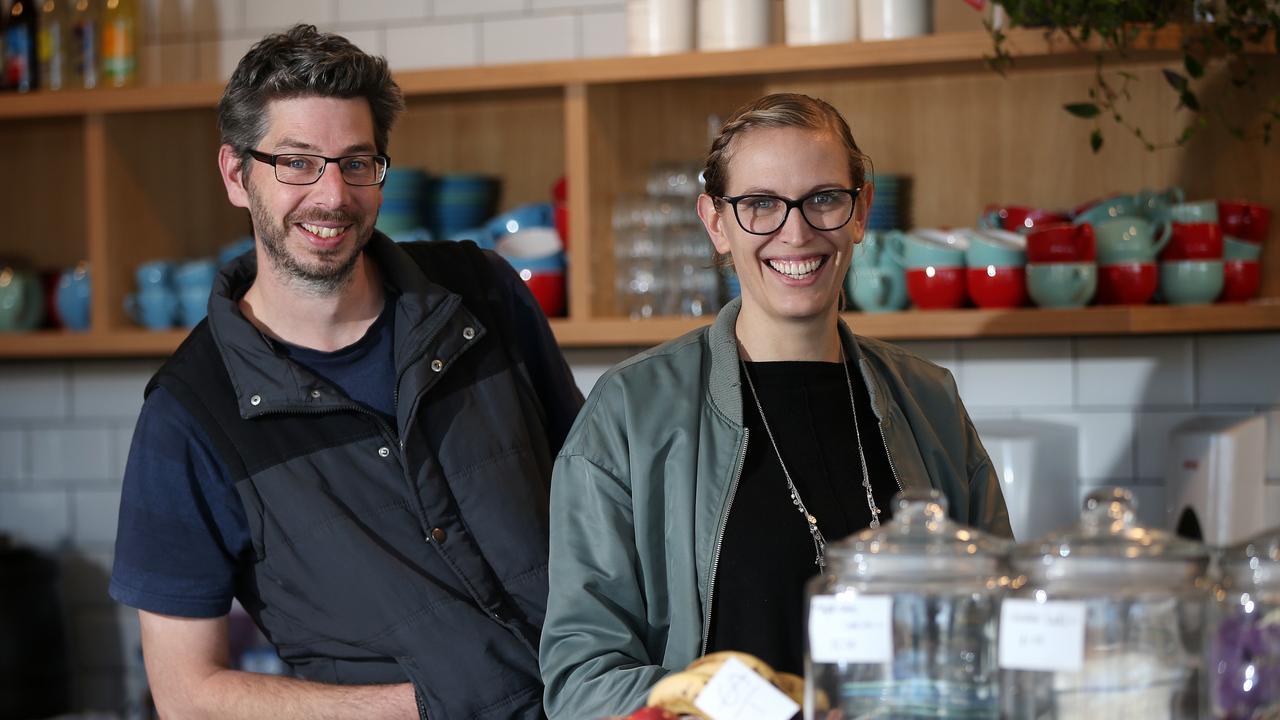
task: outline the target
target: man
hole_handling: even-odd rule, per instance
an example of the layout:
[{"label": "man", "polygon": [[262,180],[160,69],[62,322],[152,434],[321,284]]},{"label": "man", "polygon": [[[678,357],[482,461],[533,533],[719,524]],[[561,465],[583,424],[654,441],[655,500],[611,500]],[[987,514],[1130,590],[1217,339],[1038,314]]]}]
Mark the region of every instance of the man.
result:
[{"label": "man", "polygon": [[[542,718],[537,646],[546,600],[547,507],[551,462],[583,400],[535,302],[509,265],[469,243],[395,244],[374,229],[386,170],[388,131],[404,103],[383,59],[367,56],[343,38],[301,25],[259,42],[239,63],[219,105],[219,168],[231,203],[250,211],[257,247],[221,271],[207,316],[150,382],[126,469],[111,595],[139,610],[145,661],[153,695],[162,714],[174,717],[331,718]],[[237,672],[229,662],[227,613],[237,597],[301,680]]]}]

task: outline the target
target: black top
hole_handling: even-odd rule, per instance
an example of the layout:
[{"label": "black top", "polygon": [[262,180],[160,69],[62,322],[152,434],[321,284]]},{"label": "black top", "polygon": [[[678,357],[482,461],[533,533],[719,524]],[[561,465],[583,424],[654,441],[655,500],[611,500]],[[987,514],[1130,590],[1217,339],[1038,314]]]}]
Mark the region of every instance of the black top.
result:
[{"label": "black top", "polygon": [[[735,649],[753,654],[780,671],[803,674],[804,637],[804,584],[817,573],[816,552],[806,521],[793,503],[778,457],[762,422],[749,386],[743,379],[743,420],[750,433],[744,466],[729,513],[717,569],[708,652]],[[871,517],[864,489],[845,372],[837,362],[792,362],[746,363],[781,455],[802,498],[829,544],[869,526]],[[855,362],[848,366],[862,443],[881,523],[890,519],[890,500],[898,490],[868,392]]]}]

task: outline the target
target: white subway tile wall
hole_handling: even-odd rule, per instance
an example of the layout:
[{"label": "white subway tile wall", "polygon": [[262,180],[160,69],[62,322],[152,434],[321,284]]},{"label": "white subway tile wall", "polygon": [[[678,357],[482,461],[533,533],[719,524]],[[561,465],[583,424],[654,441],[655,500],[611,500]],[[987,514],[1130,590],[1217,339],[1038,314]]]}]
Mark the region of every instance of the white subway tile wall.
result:
[{"label": "white subway tile wall", "polygon": [[625,0],[146,0],[142,3],[141,82],[151,85],[226,80],[244,53],[266,34],[284,29],[296,22],[311,22],[326,31],[341,33],[364,50],[386,56],[396,71],[489,64],[625,55],[626,41]]},{"label": "white subway tile wall", "polygon": [[[902,343],[903,347],[954,372],[971,415],[979,419],[1048,423],[1075,428],[1080,497],[1099,485],[1118,484],[1134,490],[1143,520],[1160,523],[1169,430],[1181,422],[1200,415],[1268,414],[1268,517],[1280,518],[1280,395],[1267,389],[1276,386],[1275,358],[1280,356],[1280,333],[1236,336],[921,342]],[[105,594],[110,571],[122,475],[143,389],[159,363],[149,360],[0,364],[0,532],[57,555],[63,562],[63,592],[73,617],[72,630],[77,656],[76,698],[82,708],[109,708],[136,699],[142,676],[137,650],[136,622],[132,610],[114,607]],[[575,380],[586,394],[608,368],[632,355],[637,349],[571,350],[567,352]],[[410,43],[409,30],[387,32],[389,50],[394,53],[400,36]]]}]

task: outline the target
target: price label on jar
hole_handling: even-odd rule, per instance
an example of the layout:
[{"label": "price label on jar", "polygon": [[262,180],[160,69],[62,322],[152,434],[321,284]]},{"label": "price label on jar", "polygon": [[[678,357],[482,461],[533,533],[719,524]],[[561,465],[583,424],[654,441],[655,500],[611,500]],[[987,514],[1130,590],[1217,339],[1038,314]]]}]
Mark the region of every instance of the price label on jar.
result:
[{"label": "price label on jar", "polygon": [[880,663],[893,661],[892,612],[892,599],[888,596],[848,595],[814,596],[810,603],[808,624],[810,655],[815,663]]},{"label": "price label on jar", "polygon": [[1002,604],[999,632],[998,660],[1000,667],[1007,669],[1054,672],[1076,672],[1081,670],[1083,663],[1086,610],[1084,602],[1062,601],[1040,602],[1028,599],[1005,599]]}]

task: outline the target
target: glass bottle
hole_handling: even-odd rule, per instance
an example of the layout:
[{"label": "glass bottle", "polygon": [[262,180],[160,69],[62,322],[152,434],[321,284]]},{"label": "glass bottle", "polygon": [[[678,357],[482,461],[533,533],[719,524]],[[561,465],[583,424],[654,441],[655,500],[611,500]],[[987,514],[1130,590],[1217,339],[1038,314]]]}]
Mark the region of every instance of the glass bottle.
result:
[{"label": "glass bottle", "polygon": [[39,77],[42,89],[61,90],[68,81],[68,61],[69,9],[66,0],[43,0],[40,9],[39,31],[38,38]]},{"label": "glass bottle", "polygon": [[86,89],[94,89],[99,85],[100,36],[98,6],[94,0],[69,0],[75,3],[71,7],[69,58],[71,81],[68,86]]},{"label": "glass bottle", "polygon": [[38,9],[33,6],[33,0],[14,0],[9,9],[5,34],[4,52],[5,56],[4,69],[7,87],[23,92],[30,91],[38,88],[38,65],[36,55]]},{"label": "glass bottle", "polygon": [[121,87],[136,84],[138,71],[137,46],[137,37],[138,25],[136,0],[106,0],[101,22],[102,36],[101,67],[104,84],[115,87]]}]

